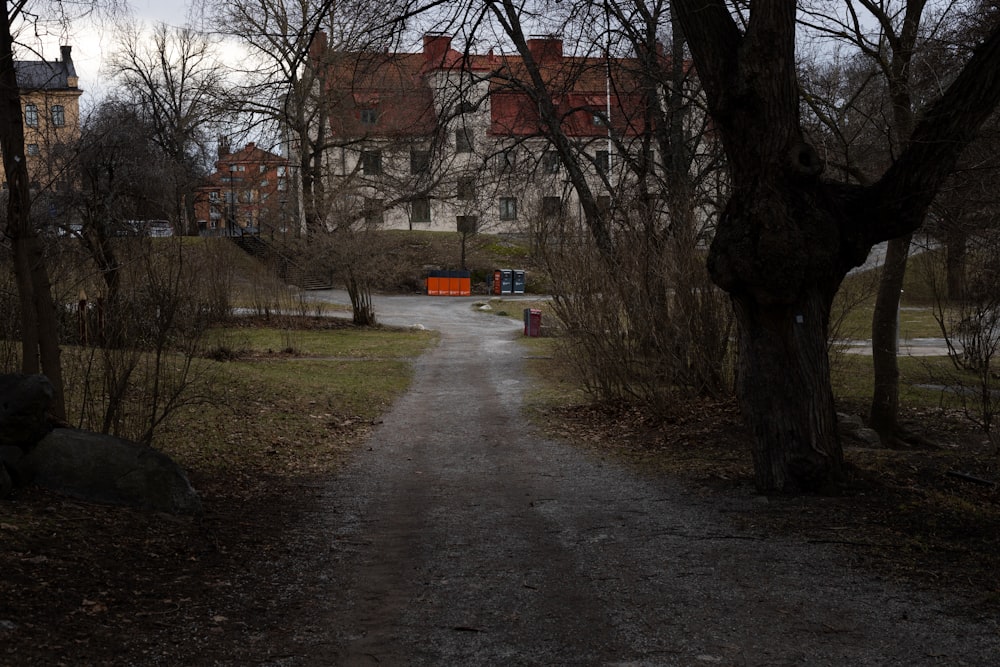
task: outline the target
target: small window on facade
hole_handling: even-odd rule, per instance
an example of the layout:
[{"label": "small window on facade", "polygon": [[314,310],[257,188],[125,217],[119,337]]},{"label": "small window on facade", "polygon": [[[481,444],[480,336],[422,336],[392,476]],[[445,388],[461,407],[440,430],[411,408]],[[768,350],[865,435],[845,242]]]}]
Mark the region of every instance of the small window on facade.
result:
[{"label": "small window on facade", "polygon": [[509,148],[501,151],[497,156],[497,166],[502,171],[509,171],[514,169],[516,162],[516,154],[514,149]]},{"label": "small window on facade", "polygon": [[456,153],[469,153],[473,151],[474,143],[472,132],[469,128],[464,128],[456,131]]},{"label": "small window on facade", "polygon": [[475,199],[475,181],[471,178],[460,178],[457,187],[457,199],[465,201]]},{"label": "small window on facade", "polygon": [[473,234],[477,232],[478,228],[478,216],[470,216],[465,215],[461,216],[456,216],[457,227],[457,231],[464,234]]},{"label": "small window on facade", "polygon": [[361,170],[366,175],[378,175],[382,173],[381,151],[375,150],[361,152]]},{"label": "small window on facade", "polygon": [[377,123],[377,109],[371,108],[366,108],[360,110],[360,120],[362,125],[373,126]]},{"label": "small window on facade", "polygon": [[415,149],[411,149],[410,158],[410,168],[411,174],[420,174],[429,173],[430,169],[430,155],[428,151]]},{"label": "small window on facade", "polygon": [[26,146],[27,155],[32,156],[36,156],[40,155],[40,149],[38,143],[31,143]]},{"label": "small window on facade", "polygon": [[501,197],[499,203],[499,211],[500,219],[507,221],[517,219],[517,199],[513,197]]},{"label": "small window on facade", "polygon": [[266,165],[261,164],[263,165],[259,165],[259,173],[265,173],[267,169]]},{"label": "small window on facade", "polygon": [[610,158],[609,151],[605,150],[598,150],[596,154],[595,164],[598,174],[607,174],[610,170]]},{"label": "small window on facade", "polygon": [[561,197],[554,197],[548,196],[543,198],[542,203],[542,215],[547,218],[560,216],[562,207]]},{"label": "small window on facade", "polygon": [[411,222],[431,222],[431,211],[430,200],[425,197],[414,199],[410,205],[410,216]]},{"label": "small window on facade", "polygon": [[286,174],[286,167],[283,165],[281,165],[277,167],[277,175],[280,177],[284,177]]},{"label": "small window on facade", "polygon": [[219,196],[219,192],[215,191],[213,191],[209,193],[209,201],[212,202],[218,202],[220,197]]},{"label": "small window on facade", "polygon": [[65,113],[63,105],[55,105],[51,107],[52,122],[54,126],[60,127],[65,125]]},{"label": "small window on facade", "polygon": [[33,127],[37,128],[39,122],[37,105],[33,104],[25,104],[25,125],[29,127]]},{"label": "small window on facade", "polygon": [[542,166],[544,173],[555,174],[559,172],[560,162],[558,154],[554,151],[549,150],[543,153],[543,161]]},{"label": "small window on facade", "polygon": [[383,199],[364,198],[364,212],[366,225],[382,225],[384,222],[384,213],[385,203]]},{"label": "small window on facade", "polygon": [[277,187],[276,185],[278,191],[287,191],[287,180],[283,177],[279,177],[277,183]]},{"label": "small window on facade", "polygon": [[594,126],[598,126],[602,127],[606,126],[606,120],[603,112],[597,111],[592,112],[592,123]]}]

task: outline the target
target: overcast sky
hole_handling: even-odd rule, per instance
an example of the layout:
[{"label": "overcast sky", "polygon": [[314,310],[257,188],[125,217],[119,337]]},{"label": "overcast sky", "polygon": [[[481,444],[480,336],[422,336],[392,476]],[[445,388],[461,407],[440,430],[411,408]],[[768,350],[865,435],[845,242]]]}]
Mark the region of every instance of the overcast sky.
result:
[{"label": "overcast sky", "polygon": [[[68,34],[61,34],[58,28],[46,28],[50,32],[35,38],[32,31],[22,31],[19,40],[26,48],[21,57],[34,60],[40,56],[48,61],[60,58],[60,45],[67,44],[73,47],[73,60],[80,78],[80,87],[84,89],[83,107],[87,107],[95,102],[108,87],[100,72],[103,61],[110,56],[116,45],[112,27],[96,28],[88,23],[75,23],[70,25]],[[134,19],[148,26],[163,23],[180,26],[186,22],[186,0],[128,0]],[[40,54],[30,53],[30,50],[40,51]]]}]

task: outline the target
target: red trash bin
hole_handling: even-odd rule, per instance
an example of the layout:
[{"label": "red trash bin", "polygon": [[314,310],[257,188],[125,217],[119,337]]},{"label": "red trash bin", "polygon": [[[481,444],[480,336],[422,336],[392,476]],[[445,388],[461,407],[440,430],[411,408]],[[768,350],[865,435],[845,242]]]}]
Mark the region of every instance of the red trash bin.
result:
[{"label": "red trash bin", "polygon": [[541,328],[541,317],[542,311],[538,309],[524,309],[524,335],[531,337],[539,337]]}]

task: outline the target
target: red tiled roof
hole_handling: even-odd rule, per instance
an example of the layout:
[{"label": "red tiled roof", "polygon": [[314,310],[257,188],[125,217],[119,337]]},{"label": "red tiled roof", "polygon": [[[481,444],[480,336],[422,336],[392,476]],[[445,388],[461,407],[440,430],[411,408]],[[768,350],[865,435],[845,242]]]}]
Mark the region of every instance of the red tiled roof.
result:
[{"label": "red tiled roof", "polygon": [[[424,53],[332,53],[328,71],[328,99],[331,106],[330,119],[333,136],[360,137],[368,135],[383,137],[427,136],[434,132],[437,122],[428,75],[434,71],[462,70],[490,74],[491,134],[501,136],[530,136],[543,134],[536,105],[524,90],[530,78],[522,56],[464,54],[450,48],[450,37],[429,35],[424,38]],[[529,40],[529,48],[534,56],[543,80],[556,93],[554,101],[565,132],[574,137],[599,137],[607,134],[607,127],[594,121],[594,112],[606,115],[609,94],[611,99],[611,124],[616,133],[627,136],[642,133],[644,126],[645,98],[639,79],[630,68],[635,66],[635,59],[612,59],[610,69],[610,90],[607,64],[603,58],[563,57],[561,41],[554,39]],[[376,125],[362,123],[362,109],[375,109],[378,115]]]}]

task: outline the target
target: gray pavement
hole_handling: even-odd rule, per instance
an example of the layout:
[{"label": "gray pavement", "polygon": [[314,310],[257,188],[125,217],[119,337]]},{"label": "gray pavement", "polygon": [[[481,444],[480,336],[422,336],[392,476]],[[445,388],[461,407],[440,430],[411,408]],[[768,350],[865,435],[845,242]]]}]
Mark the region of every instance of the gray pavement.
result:
[{"label": "gray pavement", "polygon": [[406,326],[418,324],[441,331],[440,343],[416,362],[414,382],[366,444],[328,486],[317,516],[294,532],[295,550],[303,555],[293,579],[309,597],[303,608],[286,612],[294,633],[277,665],[995,665],[1000,648],[997,620],[964,614],[959,600],[942,599],[853,568],[849,554],[834,547],[761,534],[735,527],[733,517],[750,517],[765,501],[749,493],[703,494],[666,479],[648,478],[568,444],[544,439],[522,415],[521,400],[531,383],[524,369],[519,322],[472,311],[473,298],[417,297],[377,298],[379,321]]}]

